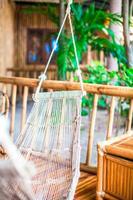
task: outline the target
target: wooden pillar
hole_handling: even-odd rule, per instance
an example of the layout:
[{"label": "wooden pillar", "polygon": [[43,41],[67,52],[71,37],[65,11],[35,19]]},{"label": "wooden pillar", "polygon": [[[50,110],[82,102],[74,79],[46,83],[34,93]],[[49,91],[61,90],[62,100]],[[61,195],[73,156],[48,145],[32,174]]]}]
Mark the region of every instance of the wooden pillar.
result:
[{"label": "wooden pillar", "polygon": [[65,12],[65,5],[64,0],[60,0],[60,28],[61,26],[64,18]]}]

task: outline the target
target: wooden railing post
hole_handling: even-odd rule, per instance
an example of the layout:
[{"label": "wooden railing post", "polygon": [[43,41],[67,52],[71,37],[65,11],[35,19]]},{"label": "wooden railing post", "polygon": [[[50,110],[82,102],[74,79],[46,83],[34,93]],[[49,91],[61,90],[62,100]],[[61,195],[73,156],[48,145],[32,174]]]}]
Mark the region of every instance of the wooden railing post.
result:
[{"label": "wooden railing post", "polygon": [[28,89],[30,89],[26,86],[24,87],[23,98],[22,107],[22,111],[21,124],[21,130],[22,130],[26,121],[26,118],[27,106],[28,93]]},{"label": "wooden railing post", "polygon": [[11,105],[11,116],[10,131],[11,137],[13,137],[14,129],[15,120],[16,108],[16,101],[17,89],[17,85],[13,85],[12,94],[12,98],[11,102],[12,100]]},{"label": "wooden railing post", "polygon": [[91,163],[92,151],[93,146],[94,134],[95,123],[97,110],[98,99],[98,95],[96,93],[94,96],[93,108],[91,118],[90,126],[89,130],[88,145],[87,152],[86,163],[89,167]]},{"label": "wooden railing post", "polygon": [[106,140],[110,139],[112,134],[113,128],[114,115],[115,109],[115,98],[114,95],[111,99],[110,111],[109,116],[108,128],[107,131]]}]

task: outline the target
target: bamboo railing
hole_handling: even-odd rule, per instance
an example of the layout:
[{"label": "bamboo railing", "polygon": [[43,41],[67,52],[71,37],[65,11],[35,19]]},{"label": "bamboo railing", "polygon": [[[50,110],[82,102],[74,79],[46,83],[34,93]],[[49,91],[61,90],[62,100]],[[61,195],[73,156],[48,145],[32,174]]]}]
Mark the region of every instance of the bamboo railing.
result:
[{"label": "bamboo railing", "polygon": [[[114,118],[114,113],[118,97],[128,99],[130,100],[130,105],[128,117],[127,122],[127,131],[131,130],[132,125],[133,111],[133,88],[126,87],[122,87],[107,85],[85,84],[84,85],[84,90],[88,93],[94,94],[94,99],[92,113],[91,111],[90,126],[88,132],[88,141],[87,150],[86,161],[85,163],[81,165],[84,170],[84,171],[88,171],[95,172],[95,168],[91,166],[92,151],[95,131],[94,131],[96,120],[97,110],[98,100],[101,95],[104,95],[111,96],[111,100],[109,114],[108,126],[107,130],[106,137],[107,140],[112,137],[112,133]],[[0,77],[0,82],[3,86],[5,92],[6,90],[7,92],[8,86],[12,86],[11,97],[11,113],[10,128],[10,132],[13,137],[14,131],[15,122],[16,108],[17,92],[20,86],[22,88],[23,93],[22,98],[22,102],[21,123],[21,127],[22,129],[26,121],[27,105],[29,90],[32,88],[36,88],[38,84],[38,79],[25,78],[17,77]],[[80,84],[76,82],[60,81],[45,80],[42,86],[43,89],[51,91],[52,90],[80,90]]]},{"label": "bamboo railing", "polygon": [[[40,66],[33,66],[17,67],[7,68],[7,72],[11,72],[11,75],[14,76],[20,77],[33,78],[38,78],[38,77],[44,70],[44,66],[42,65]],[[57,66],[55,65],[50,65],[50,66],[47,73],[47,79],[50,80],[57,80]],[[75,75],[75,72],[67,72],[67,80],[73,80]],[[80,65],[80,67],[83,73],[88,73],[88,71],[86,67],[84,66],[86,65]]]},{"label": "bamboo railing", "polygon": [[[23,67],[17,67],[7,68],[7,72],[11,72],[12,77],[13,76],[31,78],[38,78],[38,77],[41,73],[42,72],[44,71],[44,66],[30,66],[26,67],[27,66]],[[50,66],[47,73],[47,79],[49,80],[53,79],[51,80],[56,80],[57,78],[57,69],[56,65],[50,65]]]}]

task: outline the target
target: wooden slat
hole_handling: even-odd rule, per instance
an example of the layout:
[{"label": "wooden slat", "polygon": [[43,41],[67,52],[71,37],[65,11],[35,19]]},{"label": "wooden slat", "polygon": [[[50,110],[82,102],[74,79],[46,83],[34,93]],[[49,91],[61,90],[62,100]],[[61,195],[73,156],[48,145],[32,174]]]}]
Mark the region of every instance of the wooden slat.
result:
[{"label": "wooden slat", "polygon": [[115,109],[115,98],[114,95],[111,99],[110,109],[109,118],[108,127],[107,131],[106,140],[110,139],[112,134],[113,128],[114,115]]},{"label": "wooden slat", "polygon": [[13,138],[14,128],[15,120],[16,106],[16,100],[17,90],[17,86],[15,85],[13,85],[12,94],[11,109],[11,116],[10,129],[10,133]]},{"label": "wooden slat", "polygon": [[[91,84],[84,84],[84,90],[88,93],[109,95],[110,96],[116,96],[129,98],[133,98],[133,88],[128,87],[116,86],[109,85]],[[42,88],[48,89],[52,88],[54,90],[80,90],[80,84],[75,82],[72,83],[68,81],[57,81],[47,80],[42,84]],[[38,83],[38,79],[27,78],[15,77],[0,77],[0,81],[1,83],[12,84],[20,85],[24,86],[28,86],[32,88],[35,87],[37,87]]]},{"label": "wooden slat", "polygon": [[130,131],[131,129],[132,124],[133,112],[133,99],[131,99],[129,113],[128,118],[127,131]]},{"label": "wooden slat", "polygon": [[26,85],[24,88],[23,96],[22,109],[21,123],[21,130],[22,130],[26,121],[26,118],[27,106],[28,93],[28,89],[29,89]]},{"label": "wooden slat", "polygon": [[89,167],[91,163],[92,151],[93,146],[94,132],[95,124],[97,109],[98,100],[98,96],[96,93],[94,96],[93,108],[91,118],[90,128],[89,131],[88,145],[87,152],[86,163]]},{"label": "wooden slat", "polygon": [[77,200],[91,200],[96,199],[96,189],[97,177],[94,175],[82,172],[81,171],[79,182],[76,190],[75,197],[74,199]]}]

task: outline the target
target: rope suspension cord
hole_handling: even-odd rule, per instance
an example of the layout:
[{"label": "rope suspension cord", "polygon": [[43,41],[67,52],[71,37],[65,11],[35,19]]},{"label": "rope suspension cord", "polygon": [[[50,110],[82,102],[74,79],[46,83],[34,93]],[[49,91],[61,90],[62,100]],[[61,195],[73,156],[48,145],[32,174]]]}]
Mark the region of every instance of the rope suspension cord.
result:
[{"label": "rope suspension cord", "polygon": [[80,85],[83,95],[84,97],[86,95],[86,91],[84,91],[83,82],[83,81],[80,68],[79,63],[77,52],[76,45],[75,41],[73,28],[72,23],[70,12],[69,12],[68,16],[70,27],[70,29],[72,37],[73,44],[75,56],[78,69],[76,72],[78,77],[79,77]]},{"label": "rope suspension cord", "polygon": [[46,73],[48,69],[50,63],[53,55],[58,43],[60,37],[66,21],[66,20],[68,16],[70,27],[72,38],[72,40],[74,48],[74,52],[75,56],[78,69],[77,72],[77,76],[79,77],[80,85],[83,95],[84,97],[86,94],[85,90],[84,92],[83,84],[83,80],[81,74],[81,72],[78,59],[76,45],[75,41],[73,28],[72,23],[71,17],[70,12],[71,14],[71,8],[72,0],[69,0],[67,7],[65,16],[62,24],[58,34],[53,48],[50,55],[44,71],[39,77],[40,81],[37,88],[35,93],[33,97],[33,101],[34,99],[36,102],[37,96],[41,88],[41,86],[44,80],[46,80]]}]

